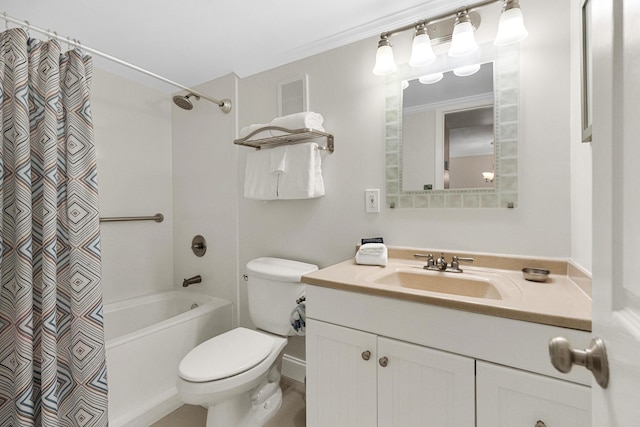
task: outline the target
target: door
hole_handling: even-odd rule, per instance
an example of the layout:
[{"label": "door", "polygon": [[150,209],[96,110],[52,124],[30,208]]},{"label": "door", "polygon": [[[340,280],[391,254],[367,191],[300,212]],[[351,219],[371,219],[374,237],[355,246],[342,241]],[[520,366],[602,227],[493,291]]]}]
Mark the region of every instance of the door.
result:
[{"label": "door", "polygon": [[477,427],[551,427],[555,426],[572,427],[584,427],[591,424],[591,393],[589,387],[490,363],[478,361],[476,379],[477,401]]},{"label": "door", "polygon": [[475,363],[473,359],[395,340],[378,337],[378,427],[473,427],[475,423]]},{"label": "door", "polygon": [[307,371],[306,401],[308,427],[371,427],[377,425],[377,378],[376,335],[310,319],[307,319],[306,337]]},{"label": "door", "polygon": [[636,0],[590,0],[592,9],[593,99],[593,139],[592,143],[593,175],[593,334],[602,338],[606,344],[610,368],[610,380],[607,388],[603,389],[594,382],[592,387],[593,417],[592,426],[637,426],[640,419],[640,406],[637,401],[640,385],[640,135],[640,2]]}]

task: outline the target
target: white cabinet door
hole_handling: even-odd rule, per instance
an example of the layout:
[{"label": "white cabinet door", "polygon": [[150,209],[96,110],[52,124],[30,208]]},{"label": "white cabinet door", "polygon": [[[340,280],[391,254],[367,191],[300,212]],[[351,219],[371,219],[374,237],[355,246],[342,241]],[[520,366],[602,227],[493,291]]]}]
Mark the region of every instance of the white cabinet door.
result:
[{"label": "white cabinet door", "polygon": [[[471,427],[475,426],[475,395],[474,364],[473,359],[398,341],[378,337],[378,427]],[[386,367],[381,366],[379,361],[386,357]]]},{"label": "white cabinet door", "polygon": [[477,407],[477,427],[583,427],[591,425],[591,392],[589,387],[555,379],[514,369],[477,361],[476,365]]},{"label": "white cabinet door", "polygon": [[377,364],[376,335],[309,319],[306,320],[307,376],[306,394],[307,426],[312,427],[373,427],[377,425],[377,387],[376,370]]}]

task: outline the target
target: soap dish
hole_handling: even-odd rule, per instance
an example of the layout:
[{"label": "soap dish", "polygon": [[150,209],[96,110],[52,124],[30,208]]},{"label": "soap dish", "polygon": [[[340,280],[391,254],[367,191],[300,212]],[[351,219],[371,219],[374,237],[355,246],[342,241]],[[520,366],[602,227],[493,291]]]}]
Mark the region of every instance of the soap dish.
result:
[{"label": "soap dish", "polygon": [[545,269],[535,268],[523,268],[522,271],[525,279],[530,281],[541,282],[545,282],[548,278],[550,271]]}]

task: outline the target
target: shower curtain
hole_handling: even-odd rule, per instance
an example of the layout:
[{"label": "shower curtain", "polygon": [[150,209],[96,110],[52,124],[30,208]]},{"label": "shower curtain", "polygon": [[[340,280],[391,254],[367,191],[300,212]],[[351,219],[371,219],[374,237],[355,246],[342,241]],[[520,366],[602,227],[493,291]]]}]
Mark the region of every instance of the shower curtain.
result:
[{"label": "shower curtain", "polygon": [[58,42],[30,39],[24,30],[15,27],[0,34],[0,216],[0,426],[107,426],[107,389],[102,304],[98,202],[95,153],[89,95],[92,67],[92,59],[76,49],[62,55]]}]

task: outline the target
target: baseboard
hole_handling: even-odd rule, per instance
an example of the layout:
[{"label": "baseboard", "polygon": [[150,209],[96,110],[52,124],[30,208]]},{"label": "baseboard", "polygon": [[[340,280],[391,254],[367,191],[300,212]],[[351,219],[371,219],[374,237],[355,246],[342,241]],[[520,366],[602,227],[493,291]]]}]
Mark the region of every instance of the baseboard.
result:
[{"label": "baseboard", "polygon": [[289,355],[284,353],[282,364],[282,376],[289,378],[300,383],[304,383],[306,375],[306,361]]}]

